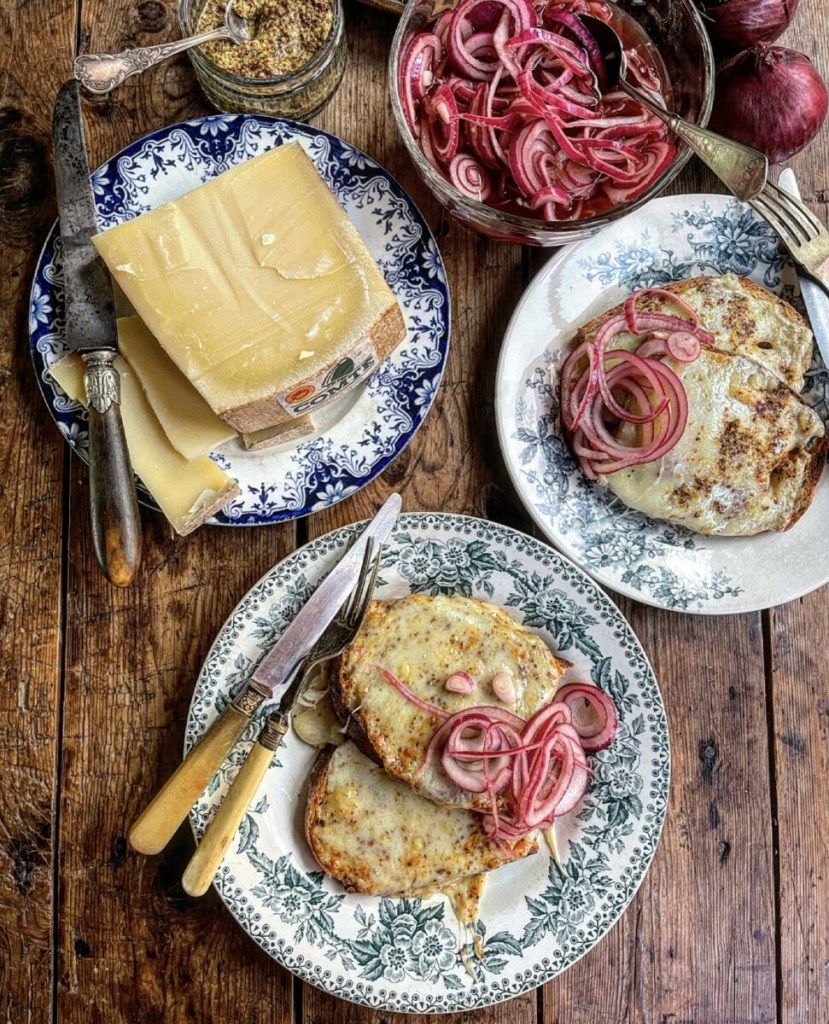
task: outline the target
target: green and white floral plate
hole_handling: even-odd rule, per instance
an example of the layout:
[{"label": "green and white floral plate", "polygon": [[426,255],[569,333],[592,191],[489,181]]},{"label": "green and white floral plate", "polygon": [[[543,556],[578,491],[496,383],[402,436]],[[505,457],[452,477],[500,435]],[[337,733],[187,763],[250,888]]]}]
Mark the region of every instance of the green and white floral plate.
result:
[{"label": "green and white floral plate", "polygon": [[[799,305],[796,270],[773,230],[746,206],[727,196],[692,195],[657,199],[585,241],[565,248],[537,274],[513,315],[503,343],[496,384],[496,412],[500,443],[514,486],[536,522],[557,547],[601,583],[645,603],[673,610],[712,614],[747,612],[785,603],[829,582],[829,561],[826,557],[825,523],[829,517],[829,474],[824,472],[811,507],[790,532],[745,538],[706,537],[635,512],[584,476],[570,452],[559,423],[557,388],[551,379],[577,328],[636,289],[705,274],[737,273]],[[803,395],[829,426],[829,374],[816,350]]]},{"label": "green and white floral plate", "polygon": [[[445,899],[385,899],[349,894],[319,871],[303,836],[306,782],[316,752],[289,732],[216,879],[218,892],[237,921],[266,952],[301,978],[337,996],[387,1011],[444,1012],[466,1010],[502,1001],[550,980],[590,950],[618,919],[641,884],[659,840],[668,800],[670,759],[666,717],[656,680],[641,646],[618,609],[587,576],[548,546],[517,532],[476,519],[446,514],[404,514],[384,551],[377,596],[388,599],[415,593],[472,595],[504,606],[574,665],[567,677],[593,680],[611,692],[619,710],[620,730],[610,749],[592,757],[593,776],[588,795],[578,809],[556,827],[563,862],[558,867],[545,852],[491,874],[480,914],[485,959],[471,959],[475,976],[468,973],[459,954],[459,929]],[[187,722],[186,750],[202,736],[341,554],[359,527],[351,525],[313,541],[269,571],[243,599],[219,633],[199,677]],[[194,810],[190,820],[199,839],[252,742],[252,727]]]}]

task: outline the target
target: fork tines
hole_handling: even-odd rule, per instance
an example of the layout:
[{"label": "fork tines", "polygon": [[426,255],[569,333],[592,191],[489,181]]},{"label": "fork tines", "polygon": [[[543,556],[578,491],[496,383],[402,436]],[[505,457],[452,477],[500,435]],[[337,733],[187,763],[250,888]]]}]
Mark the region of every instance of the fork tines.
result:
[{"label": "fork tines", "polygon": [[778,233],[795,256],[802,246],[808,245],[824,235],[829,242],[829,234],[815,215],[803,203],[772,183],[767,183],[762,192],[751,201],[751,205]]}]

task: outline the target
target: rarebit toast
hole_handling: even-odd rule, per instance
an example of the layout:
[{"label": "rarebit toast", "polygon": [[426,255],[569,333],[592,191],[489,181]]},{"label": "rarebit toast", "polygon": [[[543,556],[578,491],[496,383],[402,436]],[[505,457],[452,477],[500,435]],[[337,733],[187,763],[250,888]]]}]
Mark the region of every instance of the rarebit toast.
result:
[{"label": "rarebit toast", "polygon": [[[358,637],[334,664],[330,676],[330,694],[336,713],[347,726],[349,736],[392,776],[414,787],[417,792],[437,804],[489,811],[490,803],[486,793],[471,793],[458,788],[446,775],[437,755],[424,766],[429,741],[444,719],[412,703],[383,676],[382,668],[394,675],[421,700],[449,714],[480,705],[496,706],[525,720],[553,699],[558,683],[568,664],[555,656],[545,642],[496,605],[468,597],[412,595],[403,599],[372,602]],[[506,705],[495,695],[491,683],[498,672],[508,672],[515,690],[515,702]],[[449,676],[464,671],[475,680],[475,690],[467,695],[445,690]]]},{"label": "rarebit toast", "polygon": [[[688,400],[688,421],[680,440],[663,458],[598,477],[598,482],[618,496],[625,504],[655,518],[677,523],[704,535],[745,536],[790,529],[808,508],[823,469],[828,445],[820,416],[798,396],[812,355],[812,333],[793,307],[750,281],[730,274],[720,277],[700,277],[665,285],[664,290],[680,297],[699,315],[701,324],[715,339],[692,363],[664,359],[681,380]],[[607,319],[624,311],[621,304],[582,327],[573,342],[576,346],[595,335]],[[641,311],[677,313],[668,295],[644,295],[638,307]],[[627,444],[635,440],[635,425],[621,424],[616,435]],[[634,347],[634,336],[622,334],[614,338],[612,347]]]},{"label": "rarebit toast", "polygon": [[327,746],[320,752],[311,774],[305,822],[307,841],[323,872],[340,881],[346,890],[388,896],[444,887],[456,881],[478,875],[538,851],[535,834],[508,845],[485,838],[481,815],[459,808],[437,807],[406,784],[390,777],[382,768],[364,755],[351,741],[339,747]]}]

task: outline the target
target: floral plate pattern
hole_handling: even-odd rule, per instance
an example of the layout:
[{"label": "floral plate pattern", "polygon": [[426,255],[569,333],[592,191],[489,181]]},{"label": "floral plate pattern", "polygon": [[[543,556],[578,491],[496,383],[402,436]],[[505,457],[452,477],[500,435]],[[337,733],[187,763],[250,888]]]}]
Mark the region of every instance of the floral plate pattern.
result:
[{"label": "floral plate pattern", "polygon": [[[717,275],[732,272],[750,279],[801,308],[795,269],[773,230],[748,207],[728,197],[699,195],[659,198],[586,241],[569,246],[546,264],[526,291],[508,327],[501,354],[496,385],[496,411],[501,448],[515,487],[534,519],[554,544],[598,581],[644,603],[679,611],[713,614],[753,611],[793,600],[829,581],[824,525],[829,515],[829,480],[824,472],[809,510],[791,531],[746,538],[706,537],[634,511],[584,476],[571,454],[559,423],[558,394],[550,379],[578,327],[637,289],[704,274]],[[829,426],[829,375],[816,349],[804,396]]]},{"label": "floral plate pattern", "polygon": [[[132,143],[92,174],[100,228],[116,225],[180,196],[227,169],[273,147],[299,141],[343,205],[401,304],[408,335],[367,383],[314,415],[316,430],[309,438],[257,452],[245,450],[240,440],[229,441],[211,455],[240,484],[241,494],[210,522],[225,525],[257,525],[300,517],[343,499],[374,479],[404,449],[426,416],[439,386],[448,350],[450,326],[449,295],[443,263],[434,238],[420,213],[396,180],[364,153],[334,136],[307,125],[268,117],[215,115],[163,128]],[[30,300],[29,329],[32,355],[41,391],[65,439],[86,460],[88,445],[85,409],[68,399],[47,374],[48,368],[66,353],[60,241],[56,223],[46,241],[35,272]],[[142,490],[142,502],[155,505]]]},{"label": "floral plate pattern", "polygon": [[[618,919],[642,882],[658,842],[669,796],[670,755],[666,718],[656,680],[643,651],[620,611],[586,575],[544,543],[493,523],[447,514],[403,514],[383,553],[377,596],[386,599],[414,594],[464,594],[491,601],[507,609],[574,665],[567,678],[589,678],[610,691],[619,710],[620,730],[610,749],[593,756],[590,791],[578,809],[556,827],[560,867],[544,852],[492,873],[482,906],[479,930],[486,952],[482,962],[468,955],[471,975],[458,952],[462,938],[444,897],[389,899],[350,894],[320,872],[305,842],[303,825],[307,777],[317,753],[289,732],[217,877],[217,889],[233,915],[266,952],[303,979],[335,995],[382,1010],[449,1013],[502,1001],[548,981],[590,950]],[[360,528],[351,525],[315,540],[273,568],[245,595],[220,632],[199,675],[187,722],[185,746],[189,750],[229,702]],[[191,823],[199,839],[255,737],[252,726],[191,814]]]}]

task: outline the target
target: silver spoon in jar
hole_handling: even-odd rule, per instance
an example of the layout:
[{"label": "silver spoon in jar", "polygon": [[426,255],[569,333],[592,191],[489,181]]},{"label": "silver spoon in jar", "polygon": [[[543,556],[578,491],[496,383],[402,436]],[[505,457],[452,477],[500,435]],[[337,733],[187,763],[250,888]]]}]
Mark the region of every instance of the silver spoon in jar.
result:
[{"label": "silver spoon in jar", "polygon": [[627,80],[627,59],[622,42],[615,30],[603,20],[587,15],[580,15],[579,19],[598,44],[605,64],[608,89],[616,85],[664,122],[707,165],[738,199],[745,201],[755,198],[765,186],[768,173],[768,162],[764,154],[693,124],[674,113],[664,109]]},{"label": "silver spoon in jar", "polygon": [[247,21],[232,10],[232,3],[227,3],[224,25],[174,42],[138,48],[128,49],[117,54],[87,54],[79,56],[73,63],[73,76],[84,88],[96,94],[106,94],[121,84],[126,78],[143,71],[176,54],[205,43],[216,40],[227,39],[237,44],[247,41],[250,37]]}]

